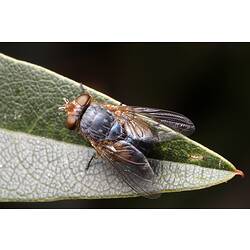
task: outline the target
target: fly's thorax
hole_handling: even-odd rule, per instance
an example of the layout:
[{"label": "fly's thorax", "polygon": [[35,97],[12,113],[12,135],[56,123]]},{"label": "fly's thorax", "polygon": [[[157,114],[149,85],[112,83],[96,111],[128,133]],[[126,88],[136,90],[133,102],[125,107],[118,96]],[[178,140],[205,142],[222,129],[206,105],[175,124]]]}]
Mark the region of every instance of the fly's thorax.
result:
[{"label": "fly's thorax", "polygon": [[90,138],[97,141],[104,140],[108,139],[109,134],[111,130],[111,129],[115,122],[115,119],[112,113],[100,105],[96,104],[91,104],[83,115],[80,122],[80,130],[82,134],[86,135]]}]

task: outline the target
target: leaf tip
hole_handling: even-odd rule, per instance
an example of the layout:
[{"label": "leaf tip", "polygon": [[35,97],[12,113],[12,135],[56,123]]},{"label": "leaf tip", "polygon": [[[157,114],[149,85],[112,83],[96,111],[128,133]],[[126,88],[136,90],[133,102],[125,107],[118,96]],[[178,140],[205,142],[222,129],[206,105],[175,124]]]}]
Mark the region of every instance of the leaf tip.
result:
[{"label": "leaf tip", "polygon": [[240,175],[243,179],[245,176],[244,172],[238,169],[236,169],[235,174],[236,175]]}]

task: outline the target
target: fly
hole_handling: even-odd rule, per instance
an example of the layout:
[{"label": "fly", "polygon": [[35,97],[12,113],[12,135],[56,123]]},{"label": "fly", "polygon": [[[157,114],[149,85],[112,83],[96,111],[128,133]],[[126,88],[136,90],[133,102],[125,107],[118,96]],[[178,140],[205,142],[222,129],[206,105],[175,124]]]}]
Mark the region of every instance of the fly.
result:
[{"label": "fly", "polygon": [[140,107],[121,105],[102,104],[95,102],[89,94],[83,93],[72,101],[64,99],[65,103],[59,109],[65,111],[67,115],[66,124],[67,128],[78,131],[85,139],[89,141],[99,156],[105,160],[118,171],[123,180],[138,194],[148,198],[156,198],[160,196],[154,186],[155,174],[146,157],[154,143],[156,143],[159,139],[154,125],[149,125],[143,117],[150,118],[160,124],[166,125],[176,131],[188,136],[193,133],[195,129],[194,124],[186,117],[180,114],[170,111],[144,107]]}]

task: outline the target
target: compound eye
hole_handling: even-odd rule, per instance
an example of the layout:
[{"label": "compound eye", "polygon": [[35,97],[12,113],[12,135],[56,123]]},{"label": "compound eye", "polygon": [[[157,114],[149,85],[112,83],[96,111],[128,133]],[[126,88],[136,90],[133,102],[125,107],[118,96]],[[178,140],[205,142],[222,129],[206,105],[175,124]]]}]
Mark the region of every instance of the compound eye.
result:
[{"label": "compound eye", "polygon": [[80,105],[82,106],[86,106],[90,104],[90,99],[91,99],[90,95],[86,94],[84,94],[76,98],[76,102]]},{"label": "compound eye", "polygon": [[71,130],[75,129],[77,124],[77,120],[76,116],[70,115],[67,117],[66,124],[67,128]]}]

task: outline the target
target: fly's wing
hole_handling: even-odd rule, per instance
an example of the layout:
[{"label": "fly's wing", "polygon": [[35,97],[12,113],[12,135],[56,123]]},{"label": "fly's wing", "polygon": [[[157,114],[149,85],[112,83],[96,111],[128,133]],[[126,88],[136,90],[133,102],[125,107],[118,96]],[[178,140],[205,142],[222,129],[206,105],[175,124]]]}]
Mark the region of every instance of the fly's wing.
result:
[{"label": "fly's wing", "polygon": [[157,198],[161,195],[158,194],[156,189],[154,185],[154,180],[155,176],[154,172],[145,156],[135,147],[131,144],[125,141],[119,141],[115,143],[102,143],[95,147],[100,156],[110,163],[109,164],[115,168],[126,183],[137,193],[147,198]]},{"label": "fly's wing", "polygon": [[128,135],[135,140],[145,141],[150,140],[157,136],[148,124],[140,117],[133,113],[128,112],[124,112],[119,118],[123,123],[123,125]]},{"label": "fly's wing", "polygon": [[[121,106],[112,106],[110,109],[108,105],[106,108],[113,112],[120,121],[123,122],[125,128],[129,135],[132,135],[132,138],[139,139],[143,139],[143,137],[151,138],[154,132],[147,123],[143,120],[141,116],[147,117],[176,131],[185,135],[191,135],[195,131],[195,127],[192,121],[188,118],[181,114],[171,111],[144,107],[128,106],[125,105]],[[153,137],[158,137],[155,133]]]},{"label": "fly's wing", "polygon": [[150,143],[153,142],[157,141],[158,137],[158,136],[154,129],[145,121],[144,121],[142,117],[134,112],[129,106],[104,105],[104,107],[114,114],[114,115],[119,122],[124,128],[128,137],[135,141],[142,141]]},{"label": "fly's wing", "polygon": [[131,112],[137,113],[150,118],[158,122],[171,128],[172,129],[185,135],[190,135],[195,131],[195,127],[192,121],[188,118],[181,114],[166,110],[157,109],[144,107],[128,107],[128,109]]}]

